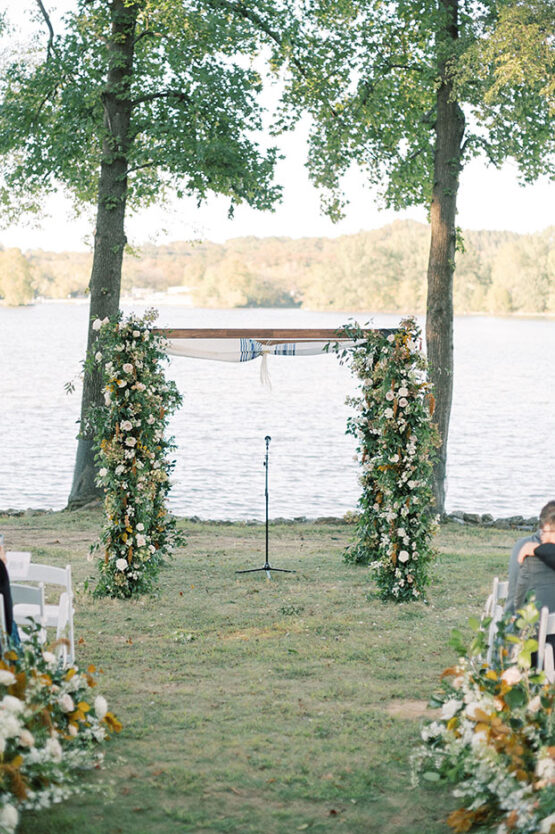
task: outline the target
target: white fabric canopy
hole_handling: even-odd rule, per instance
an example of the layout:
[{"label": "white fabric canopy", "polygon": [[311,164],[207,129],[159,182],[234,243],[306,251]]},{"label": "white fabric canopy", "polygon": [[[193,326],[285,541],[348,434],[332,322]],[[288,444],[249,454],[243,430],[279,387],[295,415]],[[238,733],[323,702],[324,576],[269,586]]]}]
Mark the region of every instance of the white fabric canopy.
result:
[{"label": "white fabric canopy", "polygon": [[325,352],[324,347],[330,342],[309,340],[292,343],[288,342],[273,344],[266,344],[257,340],[248,338],[236,339],[172,339],[168,340],[168,348],[167,352],[171,355],[202,359],[208,359],[232,362],[245,362],[266,354],[289,356],[303,356],[319,354]]},{"label": "white fabric canopy", "polygon": [[245,362],[262,356],[260,375],[261,382],[271,388],[267,365],[267,355],[292,356],[304,356],[320,354],[325,352],[324,348],[330,342],[309,340],[303,341],[268,344],[249,338],[204,339],[200,338],[186,339],[169,339],[167,351],[170,355],[201,359],[207,359],[231,362]]}]

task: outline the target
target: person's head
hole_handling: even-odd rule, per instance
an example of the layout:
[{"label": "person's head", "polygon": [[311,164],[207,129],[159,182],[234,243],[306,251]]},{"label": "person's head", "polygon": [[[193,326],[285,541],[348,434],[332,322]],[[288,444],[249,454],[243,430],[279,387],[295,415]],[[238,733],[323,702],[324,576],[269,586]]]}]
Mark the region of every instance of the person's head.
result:
[{"label": "person's head", "polygon": [[541,509],[539,520],[541,541],[544,543],[550,542],[555,544],[555,501],[550,501]]}]

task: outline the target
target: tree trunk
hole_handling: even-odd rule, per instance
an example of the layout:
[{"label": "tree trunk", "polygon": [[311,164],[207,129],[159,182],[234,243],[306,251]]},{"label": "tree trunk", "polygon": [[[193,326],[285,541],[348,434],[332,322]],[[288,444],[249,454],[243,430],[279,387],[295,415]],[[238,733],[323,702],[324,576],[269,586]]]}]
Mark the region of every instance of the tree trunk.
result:
[{"label": "tree trunk", "polygon": [[[127,93],[133,67],[134,37],[138,6],[125,0],[113,0],[111,7],[112,27],[110,40],[108,44],[109,64],[106,86],[102,95],[105,128],[98,191],[97,217],[94,238],[94,253],[90,284],[90,313],[88,330],[87,357],[94,356],[97,333],[92,327],[94,319],[114,316],[118,312],[124,247],[126,242],[124,225],[127,191],[127,179],[129,140],[129,127],[132,107]],[[101,404],[103,400],[101,372],[95,369],[85,371],[81,406],[80,431],[72,487],[68,502],[68,509],[75,509],[99,497],[101,493],[95,482],[96,470],[94,458],[93,435],[85,420],[92,404]]]},{"label": "tree trunk", "polygon": [[433,187],[431,207],[431,242],[428,263],[426,337],[430,376],[436,399],[434,419],[439,431],[441,442],[438,459],[434,469],[434,495],[436,511],[443,515],[445,508],[445,484],[448,434],[453,390],[453,281],[455,265],[456,230],[455,220],[464,128],[464,115],[454,96],[449,56],[453,54],[452,47],[458,36],[457,16],[458,12],[458,0],[440,0],[446,20],[438,39],[440,81],[437,93],[437,108]]}]

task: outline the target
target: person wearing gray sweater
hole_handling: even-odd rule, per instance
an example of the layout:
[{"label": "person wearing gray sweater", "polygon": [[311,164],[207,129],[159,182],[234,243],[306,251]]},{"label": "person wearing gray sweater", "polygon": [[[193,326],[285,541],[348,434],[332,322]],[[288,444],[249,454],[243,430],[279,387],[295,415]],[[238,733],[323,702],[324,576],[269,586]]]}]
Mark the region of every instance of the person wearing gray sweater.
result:
[{"label": "person wearing gray sweater", "polygon": [[[531,556],[540,544],[555,540],[555,500],[547,503],[541,510],[539,520],[539,528],[533,535],[519,539],[514,545],[509,562],[508,576],[509,580],[509,588],[504,612],[511,614],[519,607],[517,603],[517,588],[522,568],[527,560],[525,556]],[[536,569],[542,572],[541,568],[533,569],[527,568],[521,586],[521,591],[531,582],[535,581],[536,577],[530,578],[529,573],[535,574]],[[549,572],[545,577],[552,577]],[[547,578],[548,585],[551,579]],[[553,578],[555,582],[555,570]],[[532,590],[531,586],[526,590]]]}]

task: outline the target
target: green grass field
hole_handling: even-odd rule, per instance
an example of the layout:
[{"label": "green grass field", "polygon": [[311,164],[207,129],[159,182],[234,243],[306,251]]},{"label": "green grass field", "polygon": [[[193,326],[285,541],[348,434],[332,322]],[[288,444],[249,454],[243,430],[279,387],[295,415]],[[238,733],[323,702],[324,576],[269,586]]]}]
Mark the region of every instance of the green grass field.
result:
[{"label": "green grass field", "polygon": [[343,564],[341,554],[354,528],[344,524],[277,524],[270,527],[270,562],[298,572],[274,575],[269,582],[263,573],[237,576],[236,569],[261,566],[264,561],[264,526],[183,522],[189,542],[162,571],[159,596],[136,601],[96,600],[81,591],[94,566],[85,559],[100,522],[100,513],[84,512],[0,518],[8,549],[31,550],[35,561],[72,565],[76,590],[77,663],[102,667],[99,689],[124,725],[124,731],[106,745],[105,768],[85,777],[97,790],[43,812],[24,814],[20,834],[168,834],[175,832],[213,834],[365,833],[433,834],[448,831],[444,819],[456,804],[447,789],[411,788],[409,758],[417,743],[426,700],[437,686],[439,673],[456,658],[447,643],[452,626],[465,628],[468,616],[480,613],[495,575],[504,576],[515,532],[443,525],[436,541],[439,554],[428,604],[384,604],[376,598],[367,569]]}]

